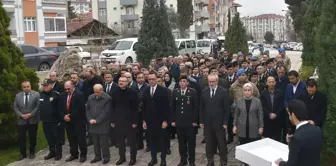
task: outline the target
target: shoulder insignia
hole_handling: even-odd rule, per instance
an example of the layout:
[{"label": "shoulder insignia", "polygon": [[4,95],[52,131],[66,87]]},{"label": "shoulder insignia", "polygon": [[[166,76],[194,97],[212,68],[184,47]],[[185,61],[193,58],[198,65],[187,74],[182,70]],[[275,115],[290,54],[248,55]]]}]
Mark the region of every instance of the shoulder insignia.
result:
[{"label": "shoulder insignia", "polygon": [[58,94],[61,94],[57,91],[52,91]]}]

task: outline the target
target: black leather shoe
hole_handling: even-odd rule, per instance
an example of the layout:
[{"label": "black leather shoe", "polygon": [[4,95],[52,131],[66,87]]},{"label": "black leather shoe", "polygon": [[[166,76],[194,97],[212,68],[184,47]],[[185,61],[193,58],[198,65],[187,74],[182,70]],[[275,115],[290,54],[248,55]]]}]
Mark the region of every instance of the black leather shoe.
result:
[{"label": "black leather shoe", "polygon": [[160,166],[166,166],[166,161],[164,160],[162,160],[160,164]]},{"label": "black leather shoe", "polygon": [[126,159],[119,159],[116,163],[116,165],[120,165],[124,163],[125,161],[126,163]]},{"label": "black leather shoe", "polygon": [[59,155],[55,157],[56,162],[57,161],[61,159],[62,157],[62,155]]},{"label": "black leather shoe", "polygon": [[80,157],[79,161],[80,163],[84,163],[87,159],[86,157]]},{"label": "black leather shoe", "polygon": [[35,153],[31,153],[29,156],[30,159],[34,159],[35,157]]},{"label": "black leather shoe", "polygon": [[151,160],[148,165],[149,166],[153,166],[158,163],[157,160]]},{"label": "black leather shoe", "polygon": [[170,155],[171,153],[171,151],[169,147],[166,152],[167,155]]},{"label": "black leather shoe", "polygon": [[92,164],[95,163],[102,160],[100,159],[102,158],[95,158],[89,162]]},{"label": "black leather shoe", "polygon": [[105,164],[109,163],[110,160],[103,160],[103,164]]},{"label": "black leather shoe", "polygon": [[69,157],[69,158],[64,161],[68,162],[78,159],[78,157],[72,156]]},{"label": "black leather shoe", "polygon": [[214,166],[214,165],[213,161],[212,163],[208,163],[207,166]]},{"label": "black leather shoe", "polygon": [[136,161],[135,159],[131,159],[128,165],[129,166],[135,165]]},{"label": "black leather shoe", "polygon": [[26,155],[20,155],[18,161],[20,161],[27,157]]},{"label": "black leather shoe", "polygon": [[48,160],[56,156],[55,155],[54,153],[49,153],[48,155],[43,158],[46,160]]},{"label": "black leather shoe", "polygon": [[186,161],[182,161],[176,166],[184,166],[188,164]]}]

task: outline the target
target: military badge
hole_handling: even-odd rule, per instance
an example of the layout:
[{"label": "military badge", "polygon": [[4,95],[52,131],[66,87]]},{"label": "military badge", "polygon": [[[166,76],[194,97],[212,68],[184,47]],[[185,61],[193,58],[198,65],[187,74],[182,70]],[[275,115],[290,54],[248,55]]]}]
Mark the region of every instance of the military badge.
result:
[{"label": "military badge", "polygon": [[53,97],[50,97],[50,102],[54,101],[53,100]]},{"label": "military badge", "polygon": [[190,104],[190,101],[188,99],[187,104]]}]

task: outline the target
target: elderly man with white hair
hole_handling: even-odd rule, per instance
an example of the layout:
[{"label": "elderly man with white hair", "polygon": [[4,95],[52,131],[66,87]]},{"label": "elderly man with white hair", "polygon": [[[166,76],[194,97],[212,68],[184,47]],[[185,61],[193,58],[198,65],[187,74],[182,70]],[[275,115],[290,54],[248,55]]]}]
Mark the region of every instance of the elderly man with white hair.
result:
[{"label": "elderly man with white hair", "polygon": [[92,137],[94,147],[95,157],[90,163],[95,163],[99,161],[103,158],[103,164],[107,164],[110,160],[109,141],[109,135],[108,135],[110,128],[109,116],[108,116],[112,99],[110,96],[103,91],[103,86],[100,84],[95,84],[93,88],[95,93],[89,96],[88,101],[86,105],[86,112],[87,120],[89,123],[89,132]]}]

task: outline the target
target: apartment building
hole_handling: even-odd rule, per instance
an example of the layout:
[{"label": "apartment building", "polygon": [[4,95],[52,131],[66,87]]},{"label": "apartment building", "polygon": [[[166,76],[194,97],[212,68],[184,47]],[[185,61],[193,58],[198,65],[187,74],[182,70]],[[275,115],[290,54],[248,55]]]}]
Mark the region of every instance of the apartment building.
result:
[{"label": "apartment building", "polygon": [[11,38],[13,42],[22,44],[24,43],[42,47],[45,46],[57,46],[59,42],[66,42],[67,37],[66,26],[66,15],[67,9],[65,0],[1,0],[6,11],[11,19],[9,30],[11,30],[12,34]]},{"label": "apartment building", "polygon": [[91,4],[90,0],[69,0],[72,7],[74,7],[74,12],[78,13],[76,14],[81,14],[90,12],[91,10]]},{"label": "apartment building", "polygon": [[286,17],[281,15],[273,14],[264,14],[260,15],[251,17],[245,17],[241,19],[248,33],[252,34],[256,41],[259,42],[263,42],[265,33],[268,31],[272,32],[274,36],[274,40],[281,41],[286,41],[286,21]]}]

